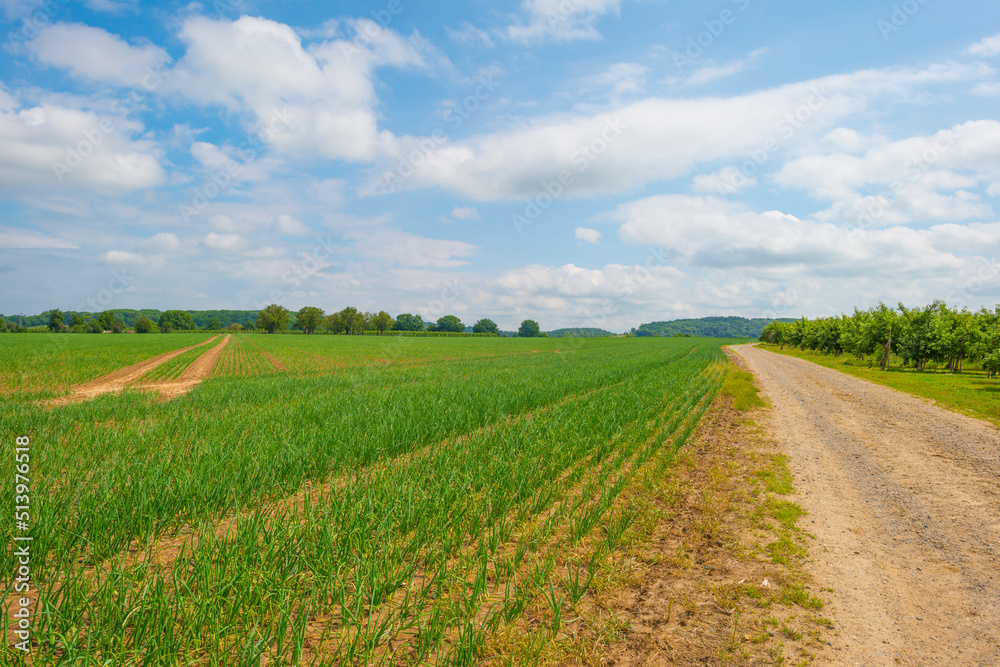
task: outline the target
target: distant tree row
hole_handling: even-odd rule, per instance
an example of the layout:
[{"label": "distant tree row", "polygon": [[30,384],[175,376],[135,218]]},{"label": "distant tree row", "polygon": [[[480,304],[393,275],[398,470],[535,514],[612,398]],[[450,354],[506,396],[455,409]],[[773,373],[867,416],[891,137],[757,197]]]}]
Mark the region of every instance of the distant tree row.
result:
[{"label": "distant tree row", "polygon": [[996,331],[1000,320],[1000,305],[992,311],[984,308],[976,312],[951,309],[941,300],[920,308],[907,308],[901,303],[894,309],[882,304],[864,311],[856,309],[852,315],[772,323],[766,326],[760,336],[760,341],[819,351],[835,355],[850,353],[861,359],[867,358],[885,370],[892,354],[899,356],[904,366],[910,365],[922,371],[928,363],[942,364],[949,370],[960,372],[966,362],[979,363],[991,378],[1000,372],[1000,337]]},{"label": "distant tree row", "polygon": [[[385,311],[363,312],[354,307],[348,307],[328,315],[319,307],[307,306],[294,313],[277,304],[271,304],[258,313],[255,325],[256,329],[272,333],[284,331],[290,327],[301,330],[306,334],[313,334],[322,330],[334,334],[360,335],[366,332],[386,333],[394,331],[403,332],[415,332],[422,331],[448,333],[461,333],[466,331],[466,325],[455,315],[444,315],[434,323],[427,325],[419,314],[401,313],[394,318]],[[472,327],[472,333],[500,335],[499,326],[491,319],[484,318],[477,321]],[[543,336],[536,321],[524,320],[518,332],[519,337],[534,337]],[[290,323],[294,314],[294,325]]]},{"label": "distant tree row", "polygon": [[[366,332],[422,332],[463,333],[468,328],[456,315],[446,315],[428,325],[419,314],[401,313],[394,318],[385,311],[365,313],[351,306],[327,315],[322,308],[307,306],[294,313],[277,304],[271,304],[254,315],[245,325],[231,321],[224,326],[217,315],[202,319],[204,326],[199,326],[191,312],[179,310],[157,311],[120,311],[108,310],[97,314],[65,313],[55,308],[46,314],[47,325],[37,322],[38,316],[33,316],[31,327],[45,326],[52,332],[95,333],[111,332],[120,333],[131,329],[138,333],[167,333],[178,331],[210,330],[237,331],[247,329],[273,333],[297,329],[308,335],[323,331],[334,334],[360,335]],[[474,334],[500,335],[499,327],[492,319],[482,318],[471,327]],[[546,337],[535,320],[523,320],[517,333],[519,337]],[[0,333],[28,331],[28,327],[13,321],[6,322],[0,316]],[[225,313],[246,313],[252,311],[206,311]],[[136,317],[128,318],[121,317],[122,312]]]}]

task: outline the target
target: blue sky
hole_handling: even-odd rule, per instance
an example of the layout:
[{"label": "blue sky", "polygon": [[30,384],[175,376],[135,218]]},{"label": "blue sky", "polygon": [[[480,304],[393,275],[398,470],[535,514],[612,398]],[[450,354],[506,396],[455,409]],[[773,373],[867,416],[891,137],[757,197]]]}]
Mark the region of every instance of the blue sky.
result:
[{"label": "blue sky", "polygon": [[762,317],[836,314],[880,301],[922,304],[937,298],[972,308],[1000,302],[1000,117],[1000,5],[983,1],[840,2],[533,0],[518,2],[339,2],[225,0],[206,4],[0,0],[0,313],[115,308],[257,308],[269,303],[421,313],[427,320],[454,313],[468,323],[488,316],[507,329],[530,317],[546,328],[595,326],[621,331],[648,321],[719,314]]}]

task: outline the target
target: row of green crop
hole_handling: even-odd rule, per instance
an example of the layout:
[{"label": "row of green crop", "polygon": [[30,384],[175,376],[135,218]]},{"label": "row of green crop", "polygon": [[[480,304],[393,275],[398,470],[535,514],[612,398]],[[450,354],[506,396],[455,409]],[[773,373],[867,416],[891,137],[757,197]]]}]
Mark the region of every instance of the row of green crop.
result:
[{"label": "row of green crop", "polygon": [[[75,499],[41,518],[35,542],[50,559],[41,572],[43,608],[35,633],[49,642],[36,659],[88,657],[117,664],[260,664],[261,660],[295,664],[305,656],[306,644],[319,642],[322,652],[317,664],[372,664],[381,660],[469,664],[481,658],[488,633],[517,618],[529,602],[551,591],[554,615],[564,606],[553,587],[552,541],[575,543],[587,538],[635,473],[650,461],[667,464],[722,381],[714,363],[723,358],[717,344],[667,341],[626,345],[606,345],[568,355],[533,355],[382,371],[380,387],[371,386],[376,374],[361,370],[324,383],[312,378],[269,378],[251,383],[212,381],[167,420],[148,423],[155,406],[128,396],[105,402],[158,437],[156,447],[109,445],[143,465],[130,467],[124,458],[107,461],[75,495],[49,487],[53,505],[60,495]],[[261,489],[289,492],[304,478],[330,475],[338,475],[332,491],[278,516],[265,508],[239,518],[235,537],[218,539],[211,526],[163,572],[115,561],[90,571],[84,565],[120,551],[124,543],[103,533],[150,534],[141,524],[151,516],[211,519],[210,513],[192,512],[192,502],[223,510],[262,500]],[[602,541],[612,550],[630,518],[626,510],[611,520]],[[205,438],[188,459],[169,444],[175,433],[188,443]],[[243,436],[213,449],[204,446],[234,426]],[[84,534],[87,539],[46,539],[45,530]],[[77,513],[78,523],[59,522],[59,512]],[[150,492],[160,500],[135,506]],[[230,494],[240,487],[252,491],[248,497]],[[201,431],[211,420],[220,430]],[[402,644],[404,655],[389,655]]]},{"label": "row of green crop", "polygon": [[[150,536],[178,523],[206,519],[259,501],[263,495],[279,496],[298,488],[304,481],[367,465],[539,408],[563,397],[599,388],[687,354],[690,344],[645,344],[626,347],[605,344],[567,354],[520,354],[483,360],[458,359],[409,367],[359,368],[327,376],[300,378],[278,375],[248,381],[242,378],[217,378],[204,382],[196,392],[164,404],[143,393],[130,392],[48,410],[30,404],[18,405],[0,415],[0,433],[30,434],[41,445],[33,467],[40,483],[36,494],[47,501],[36,509],[35,550],[40,557],[51,552],[57,562],[83,544],[99,559],[120,552],[132,539]],[[0,512],[13,509],[11,497],[0,495]],[[12,526],[0,522],[0,539],[7,539]]]},{"label": "row of green crop", "polygon": [[192,348],[157,366],[146,373],[140,378],[140,382],[151,382],[175,380],[200,356],[216,345],[220,344],[221,340],[214,341],[216,342]]}]

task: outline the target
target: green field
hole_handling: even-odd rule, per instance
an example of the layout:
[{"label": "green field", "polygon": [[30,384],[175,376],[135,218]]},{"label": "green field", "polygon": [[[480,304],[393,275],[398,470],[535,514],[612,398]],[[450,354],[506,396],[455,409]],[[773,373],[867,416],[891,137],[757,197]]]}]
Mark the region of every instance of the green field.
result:
[{"label": "green field", "polygon": [[[39,335],[7,338],[41,345],[40,351],[23,348],[25,370],[4,347],[5,378],[20,378],[0,419],[0,432],[6,446],[18,435],[31,436],[32,575],[41,589],[35,624],[35,664],[188,665],[333,664],[473,664],[488,654],[489,637],[518,620],[526,605],[548,599],[555,630],[586,590],[595,562],[620,547],[642,507],[628,490],[661,476],[721,386],[726,371],[721,339],[473,339],[239,335],[216,366],[216,374],[185,396],[166,402],[136,390],[55,408],[40,407],[36,399],[112,370],[111,349],[121,365],[204,340],[205,336],[72,336],[58,349]],[[12,517],[14,498],[1,495],[0,512]],[[54,365],[46,385],[25,380]],[[0,521],[0,537],[10,545],[14,525]],[[5,479],[14,479],[12,456],[0,464]],[[0,568],[5,573],[17,570],[9,550]],[[256,346],[287,367],[278,373]]]},{"label": "green field", "polygon": [[911,367],[903,367],[899,358],[894,356],[885,372],[872,362],[846,354],[836,356],[786,346],[783,351],[778,345],[760,344],[762,349],[800,358],[868,380],[935,401],[943,407],[972,416],[989,420],[1000,426],[1000,380],[987,378],[985,372],[976,368],[965,368],[959,374],[929,363],[925,370],[918,371]]}]

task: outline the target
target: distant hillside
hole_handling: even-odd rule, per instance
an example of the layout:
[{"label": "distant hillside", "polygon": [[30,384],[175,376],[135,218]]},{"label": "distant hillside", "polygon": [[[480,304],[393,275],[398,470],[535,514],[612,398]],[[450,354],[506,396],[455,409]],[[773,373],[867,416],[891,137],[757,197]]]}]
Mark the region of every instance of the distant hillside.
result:
[{"label": "distant hillside", "polygon": [[[635,332],[635,336],[681,336],[686,335],[700,337],[713,337],[728,338],[739,337],[758,338],[763,328],[774,320],[761,318],[751,319],[740,317],[732,316],[728,317],[708,317],[697,319],[684,319],[656,322],[641,325]],[[788,318],[779,318],[778,321],[794,321]]]},{"label": "distant hillside", "polygon": [[564,328],[548,332],[549,337],[601,337],[616,336],[613,332],[597,328]]}]

